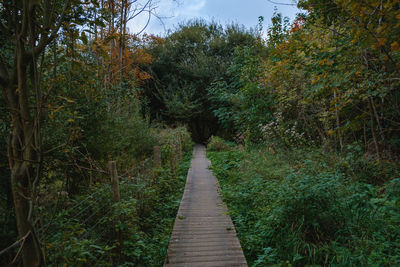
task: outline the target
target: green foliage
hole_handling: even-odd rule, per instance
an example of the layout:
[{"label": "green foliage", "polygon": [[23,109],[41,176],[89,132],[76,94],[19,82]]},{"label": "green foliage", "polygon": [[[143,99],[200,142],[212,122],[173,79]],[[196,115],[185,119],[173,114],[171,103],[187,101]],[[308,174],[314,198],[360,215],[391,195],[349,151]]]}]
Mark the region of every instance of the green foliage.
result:
[{"label": "green foliage", "polygon": [[207,145],[207,150],[210,151],[228,151],[232,149],[233,145],[232,143],[228,142],[221,138],[217,136],[212,136],[210,139],[209,143]]},{"label": "green foliage", "polygon": [[[245,254],[250,264],[254,266],[261,266],[278,264],[283,266],[289,263],[295,266],[318,265],[348,266],[352,265],[391,266],[399,264],[398,236],[400,224],[399,215],[398,179],[392,179],[381,187],[365,184],[365,173],[349,172],[345,165],[355,163],[334,154],[326,154],[318,149],[301,149],[289,150],[273,147],[265,148],[261,147],[252,147],[246,152],[235,150],[224,152],[207,152],[212,162],[213,170],[220,182],[224,199],[227,203]],[[371,170],[370,176],[379,176],[383,168]],[[391,171],[392,178],[400,175],[398,167]]]},{"label": "green foliage", "polygon": [[398,74],[400,46],[397,41],[398,15],[399,3],[393,2],[383,4],[378,1],[367,3],[352,0],[330,1],[299,1],[299,5],[309,11],[307,15],[300,14],[292,24],[275,11],[263,49],[259,49],[256,45],[240,47],[235,50],[235,57],[231,60],[226,72],[226,78],[218,80],[210,87],[209,96],[214,102],[214,113],[225,128],[232,127],[239,135],[248,134],[252,141],[272,140],[290,147],[315,144],[343,150],[347,144],[357,142],[362,145],[362,150],[370,155],[374,154],[379,160],[392,158],[399,150],[397,110],[399,89]]},{"label": "green foliage", "polygon": [[[112,266],[110,258],[118,259],[119,266],[161,266],[164,261],[174,221],[180,202],[186,179],[187,171],[190,165],[192,144],[184,127],[173,129],[156,130],[165,138],[161,140],[184,140],[181,145],[185,148],[182,160],[179,164],[177,171],[173,174],[167,164],[155,173],[151,169],[151,165],[144,165],[141,170],[135,174],[124,177],[120,183],[121,202],[112,204],[111,193],[109,185],[99,184],[91,188],[87,193],[74,197],[66,196],[58,202],[61,209],[50,222],[51,214],[46,214],[42,235],[46,245],[47,264],[54,267],[63,264],[72,264],[78,266]],[[118,242],[115,238],[115,233],[118,229],[123,242],[120,251]],[[54,201],[50,201],[48,205],[57,205]],[[173,155],[168,153],[167,159]],[[53,210],[47,209],[49,213]]]},{"label": "green foliage", "polygon": [[[258,41],[255,34],[236,25],[230,25],[224,28],[216,23],[209,23],[199,20],[195,20],[179,26],[177,30],[169,34],[162,44],[148,47],[148,51],[157,59],[150,67],[151,72],[155,74],[156,79],[149,81],[143,88],[150,105],[152,117],[160,118],[166,121],[177,121],[188,125],[195,141],[202,142],[208,139],[211,135],[219,130],[220,124],[215,116],[221,119],[224,128],[231,127],[232,119],[225,112],[229,108],[229,104],[224,106],[225,111],[214,111],[214,107],[221,101],[220,92],[230,88],[221,88],[222,82],[230,83],[231,78],[227,74],[227,70],[232,60],[236,47],[255,45]],[[218,103],[211,99],[214,96],[219,99]],[[228,94],[235,93],[235,88],[232,88]],[[206,96],[210,91],[211,98]]]},{"label": "green foliage", "polygon": [[261,70],[260,66],[261,56],[265,54],[265,49],[260,43],[256,43],[250,46],[239,46],[235,48],[234,55],[226,72],[223,78],[217,80],[208,87],[208,96],[211,101],[214,114],[225,131],[220,133],[231,139],[237,133],[243,133],[251,128],[252,139],[256,139],[260,137],[260,131],[258,126],[262,122],[264,123],[270,120],[271,109],[270,107],[272,98],[260,87],[256,78],[259,74]]}]

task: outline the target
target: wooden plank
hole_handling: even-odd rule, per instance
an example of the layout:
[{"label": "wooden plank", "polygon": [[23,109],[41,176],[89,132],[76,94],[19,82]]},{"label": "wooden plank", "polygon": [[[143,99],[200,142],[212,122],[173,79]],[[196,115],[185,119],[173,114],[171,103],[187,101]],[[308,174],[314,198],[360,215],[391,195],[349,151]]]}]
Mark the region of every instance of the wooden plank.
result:
[{"label": "wooden plank", "polygon": [[177,215],[164,266],[166,267],[193,266],[211,267],[214,266],[247,266],[246,261],[226,206],[222,201],[218,193],[219,189],[218,181],[208,168],[210,164],[209,160],[205,157],[205,147],[201,145],[196,145],[194,149],[194,156],[191,163],[184,192],[179,210]]}]

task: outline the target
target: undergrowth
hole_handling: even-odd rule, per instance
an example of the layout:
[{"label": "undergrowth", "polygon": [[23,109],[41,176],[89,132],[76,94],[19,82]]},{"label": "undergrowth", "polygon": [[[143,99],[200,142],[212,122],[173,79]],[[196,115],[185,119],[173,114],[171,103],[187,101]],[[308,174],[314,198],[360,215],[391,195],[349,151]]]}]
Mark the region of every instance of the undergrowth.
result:
[{"label": "undergrowth", "polygon": [[[56,215],[50,228],[45,230],[53,234],[48,236],[46,244],[48,266],[58,266],[62,264],[72,264],[76,266],[112,266],[112,262],[119,262],[118,266],[162,266],[166,253],[173,225],[185,184],[187,171],[190,165],[191,151],[184,152],[184,156],[174,175],[166,168],[157,171],[157,178],[142,175],[133,180],[124,180],[120,183],[121,201],[116,204],[107,203],[111,199],[109,187],[106,187],[100,195],[86,202],[87,209],[84,214],[95,214],[95,229],[86,225],[88,216],[75,216],[80,213],[72,209],[65,209]],[[122,238],[122,246],[118,251],[118,245],[114,237],[113,223],[116,218],[121,222],[116,227],[120,231]],[[113,210],[112,214],[107,214],[104,205],[113,205]],[[72,201],[77,204],[88,196],[82,196],[78,199]],[[92,190],[99,191],[99,185]]]},{"label": "undergrowth", "polygon": [[[155,166],[151,157],[129,161],[130,157],[122,155],[117,162],[123,162],[117,166],[119,176],[120,201],[116,203],[112,201],[111,191],[108,174],[96,178],[96,182],[80,194],[72,195],[58,189],[59,195],[42,199],[41,219],[38,223],[38,229],[37,234],[41,241],[47,266],[162,266],[165,258],[170,236],[183,192],[192,154],[192,142],[189,134],[183,126],[173,129],[165,128],[153,129],[152,135],[156,137],[161,153],[161,166]],[[126,164],[137,161],[136,167],[127,169]]]},{"label": "undergrowth", "polygon": [[333,153],[327,153],[318,148],[302,149],[278,149],[265,146],[249,146],[245,152],[239,149],[219,152],[208,151],[207,156],[212,160],[212,168],[218,179],[222,189],[223,198],[227,203],[249,265],[255,266],[400,266],[400,182],[398,166],[387,162],[375,163],[348,153],[340,156]]}]

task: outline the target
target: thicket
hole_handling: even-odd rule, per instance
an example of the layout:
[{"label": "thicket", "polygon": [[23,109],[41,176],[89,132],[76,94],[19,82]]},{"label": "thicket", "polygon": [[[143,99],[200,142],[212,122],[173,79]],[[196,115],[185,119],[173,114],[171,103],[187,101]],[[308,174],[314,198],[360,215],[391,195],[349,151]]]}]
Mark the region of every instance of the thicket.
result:
[{"label": "thicket", "polygon": [[[248,263],[252,266],[396,266],[400,264],[399,230],[400,226],[400,191],[399,166],[395,163],[382,163],[378,165],[363,158],[361,153],[355,153],[354,148],[349,147],[344,154],[328,153],[319,148],[296,148],[292,149],[272,147],[265,145],[248,146],[246,150],[238,148],[217,152],[208,151],[207,156],[212,160],[212,169],[220,183],[224,200],[227,204]],[[368,183],[374,176],[387,180],[381,187]]]}]

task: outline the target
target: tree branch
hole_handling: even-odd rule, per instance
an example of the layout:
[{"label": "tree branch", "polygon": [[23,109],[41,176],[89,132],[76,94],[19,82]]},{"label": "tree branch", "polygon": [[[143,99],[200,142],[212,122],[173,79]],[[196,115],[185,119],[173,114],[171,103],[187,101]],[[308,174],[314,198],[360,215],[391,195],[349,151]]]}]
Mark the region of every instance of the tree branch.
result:
[{"label": "tree branch", "polygon": [[132,12],[132,14],[127,20],[127,22],[133,19],[139,15],[143,12],[144,12],[147,6],[149,6],[149,10],[151,7],[150,3],[151,5],[152,0],[148,0],[145,4],[140,10],[141,11],[136,12],[138,8],[134,8],[136,9]]},{"label": "tree branch", "polygon": [[29,8],[30,3],[28,0],[24,0],[23,3],[22,16],[22,22],[20,32],[17,33],[17,37],[18,39],[24,37],[25,37],[27,31],[29,18],[29,13],[30,15]]},{"label": "tree branch", "polygon": [[42,36],[38,42],[38,45],[32,49],[26,52],[26,57],[31,57],[29,58],[35,57],[41,53],[52,40],[56,37],[58,32],[61,27],[66,15],[66,12],[71,3],[71,0],[66,0],[65,4],[61,13],[61,15],[57,23],[54,20],[54,23],[56,23],[55,27],[51,30],[49,25],[51,25],[51,12],[49,12],[50,8],[50,5],[46,5],[45,11],[46,15],[44,19],[46,23],[44,27],[48,26],[46,30],[46,28],[43,28],[45,32],[40,35]]},{"label": "tree branch", "polygon": [[270,0],[266,0],[269,2],[276,5],[281,5],[292,6],[296,6],[296,4],[283,3],[277,2]]}]

